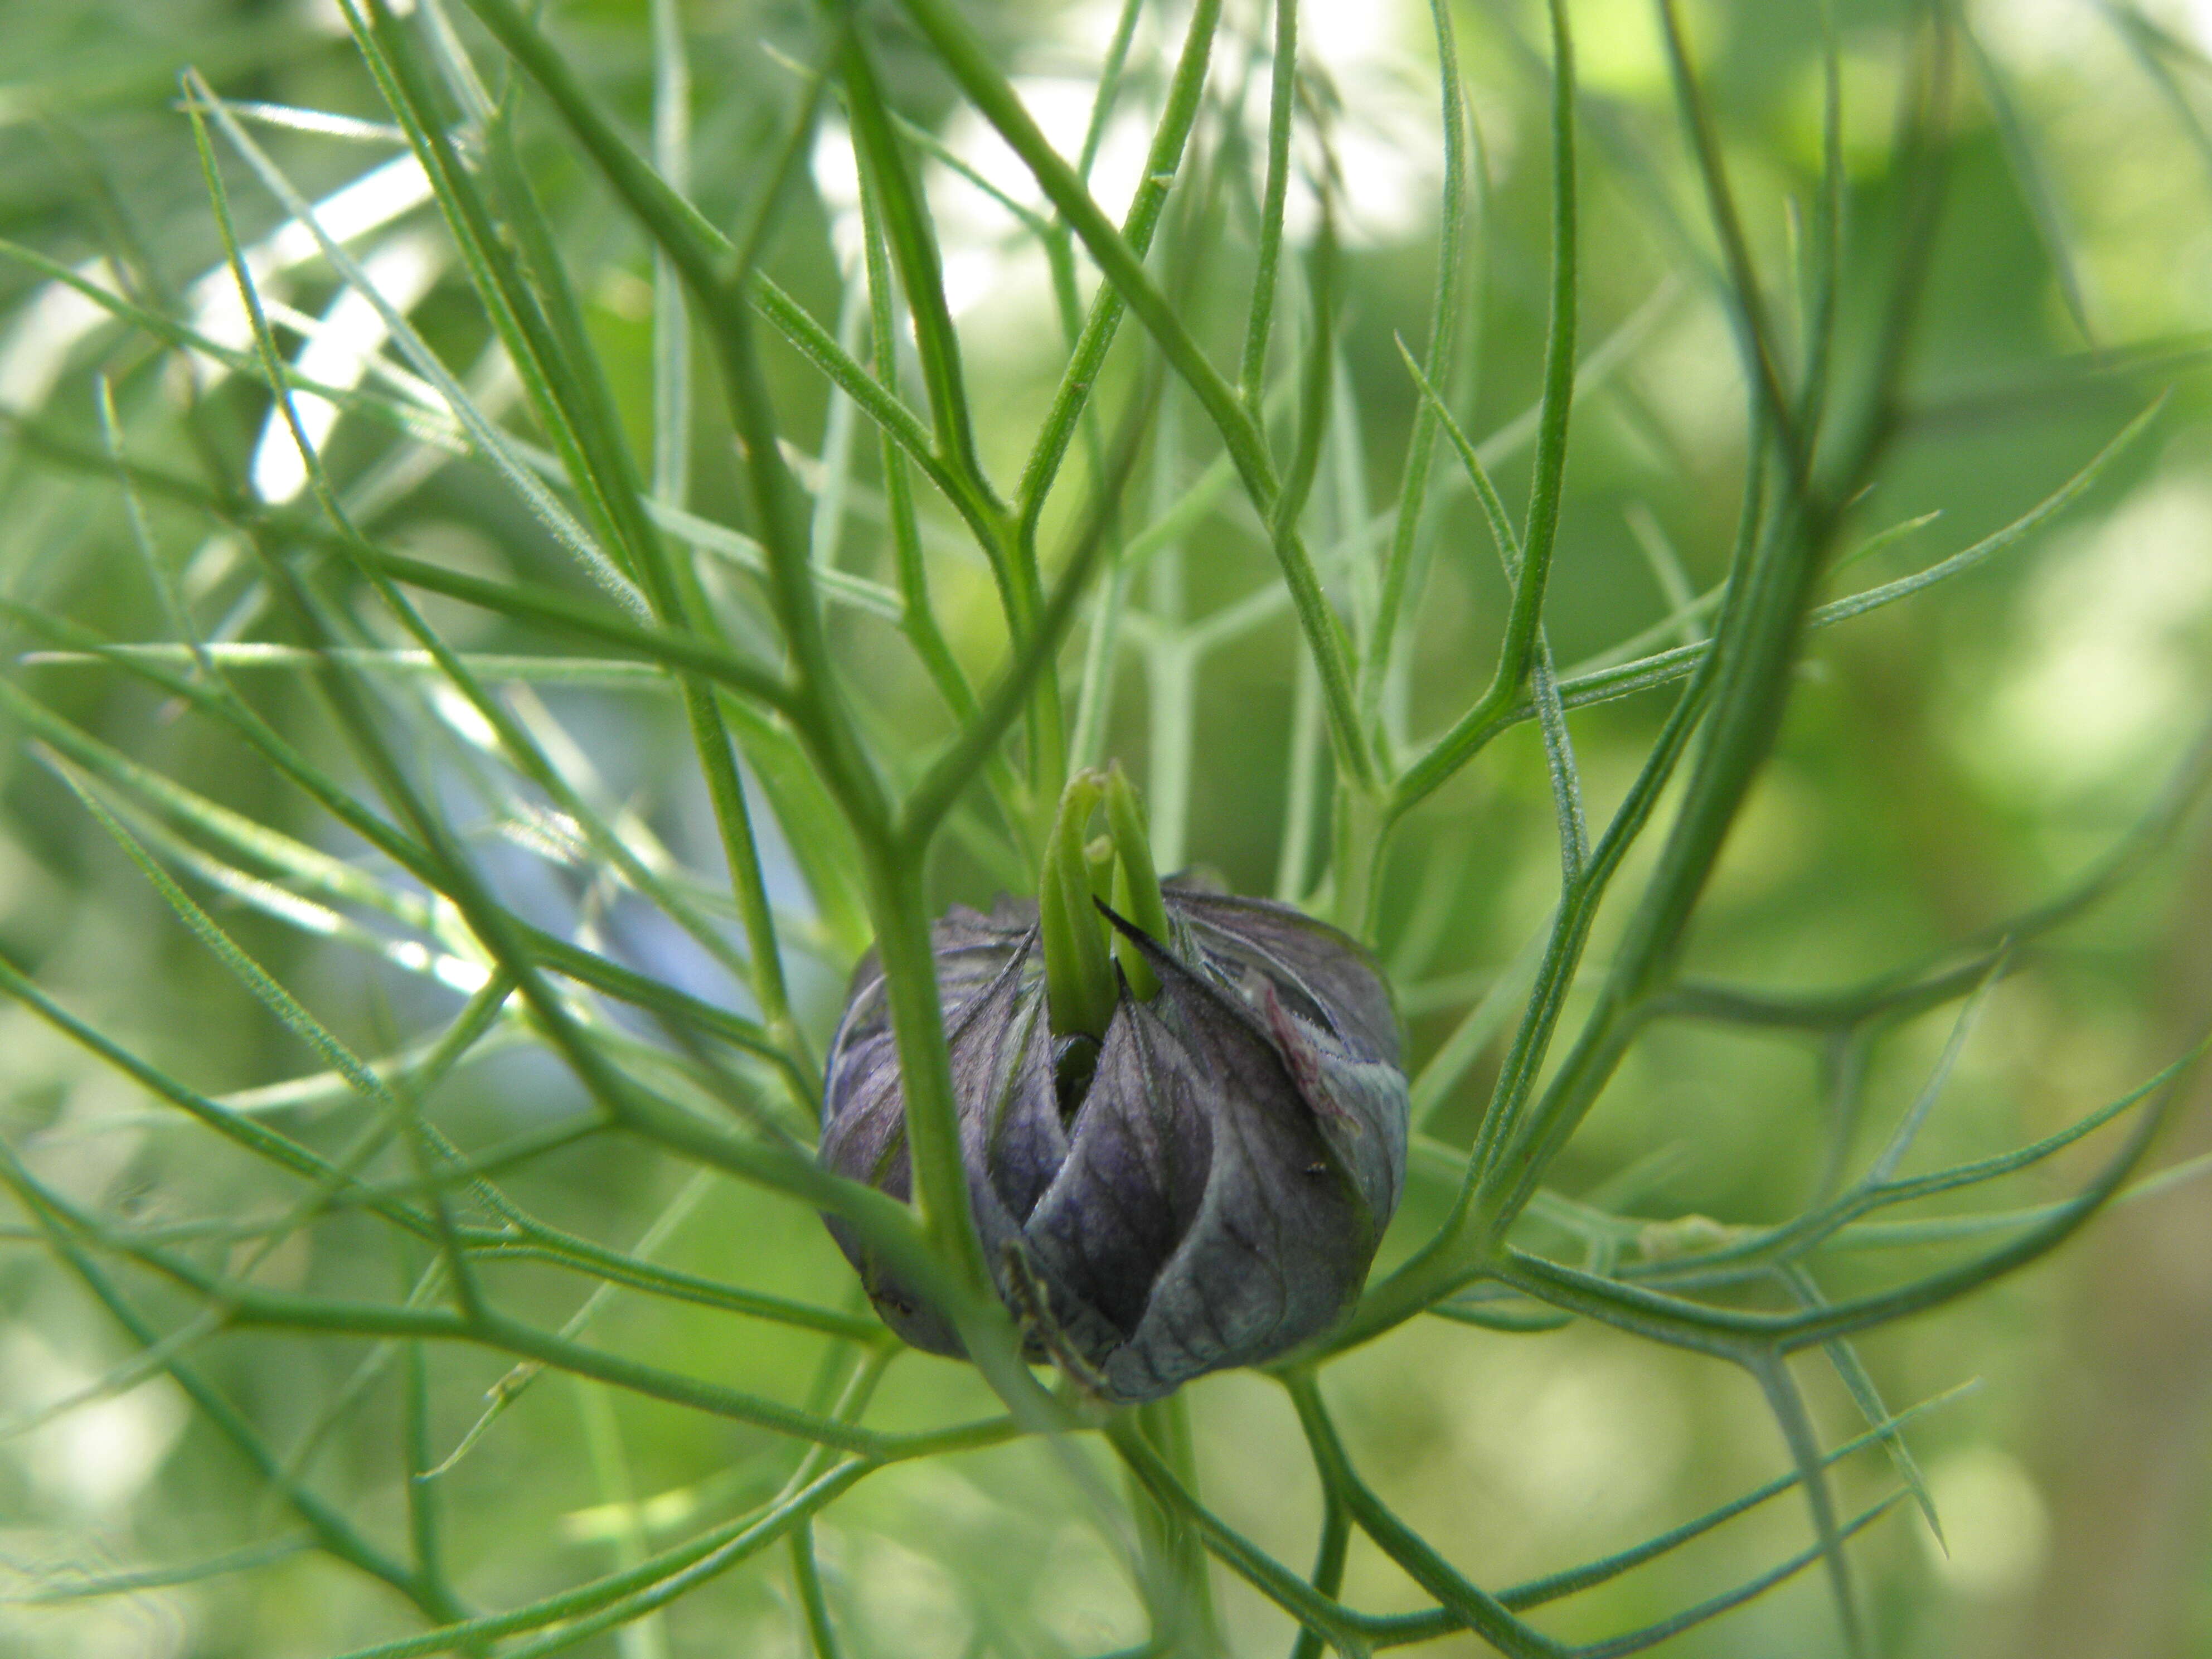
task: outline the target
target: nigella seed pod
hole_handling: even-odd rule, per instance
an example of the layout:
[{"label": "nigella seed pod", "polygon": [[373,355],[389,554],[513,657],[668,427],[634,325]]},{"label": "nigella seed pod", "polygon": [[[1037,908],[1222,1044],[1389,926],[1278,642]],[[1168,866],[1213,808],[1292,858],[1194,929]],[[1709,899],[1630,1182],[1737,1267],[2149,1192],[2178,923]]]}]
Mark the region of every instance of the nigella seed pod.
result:
[{"label": "nigella seed pod", "polygon": [[[1053,1357],[1109,1401],[1157,1400],[1200,1373],[1275,1358],[1334,1325],[1357,1294],[1403,1186],[1408,1106],[1395,1009],[1369,955],[1347,936],[1286,906],[1174,882],[1151,889],[1164,907],[1168,938],[1157,938],[1100,906],[1154,983],[1147,1000],[1121,968],[1103,1034],[1054,1033],[1037,907],[1002,899],[989,915],[956,907],[933,930],[963,1152],[975,1222],[1000,1294],[1024,1327],[1033,1358]],[[872,954],[860,964],[828,1060],[821,1158],[827,1167],[904,1199],[910,1192],[902,1090],[881,969]],[[941,1354],[961,1352],[950,1324],[833,1220],[829,1224],[884,1317],[908,1343]]]}]

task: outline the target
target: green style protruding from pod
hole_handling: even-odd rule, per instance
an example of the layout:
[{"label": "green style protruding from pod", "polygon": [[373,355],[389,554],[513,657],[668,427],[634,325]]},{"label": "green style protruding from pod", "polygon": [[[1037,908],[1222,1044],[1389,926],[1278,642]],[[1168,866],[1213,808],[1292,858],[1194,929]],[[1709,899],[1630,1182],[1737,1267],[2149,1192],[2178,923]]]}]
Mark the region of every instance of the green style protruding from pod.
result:
[{"label": "green style protruding from pod", "polygon": [[[1173,937],[1159,881],[1152,857],[1147,824],[1136,792],[1116,762],[1105,775],[1104,805],[1115,853],[1115,908],[1144,933],[1164,946]],[[1117,933],[1111,946],[1131,991],[1141,1001],[1150,1002],[1158,994],[1160,983],[1134,939]]]},{"label": "green style protruding from pod", "polygon": [[1049,1028],[1055,1037],[1103,1039],[1118,996],[1105,927],[1094,900],[1087,826],[1103,792],[1102,775],[1087,770],[1069,780],[1042,860],[1038,915]]},{"label": "green style protruding from pod", "polygon": [[[1044,853],[1039,893],[1039,921],[1049,1024],[1054,1036],[1103,1039],[1118,998],[1113,965],[1117,963],[1131,993],[1143,1002],[1158,995],[1160,983],[1133,939],[1114,933],[1096,900],[1106,900],[1116,913],[1157,943],[1166,945],[1172,935],[1158,876],[1153,866],[1146,818],[1137,793],[1117,763],[1106,771],[1081,771],[1064,790]],[[1108,830],[1103,838],[1088,836],[1090,821],[1103,808]]]}]

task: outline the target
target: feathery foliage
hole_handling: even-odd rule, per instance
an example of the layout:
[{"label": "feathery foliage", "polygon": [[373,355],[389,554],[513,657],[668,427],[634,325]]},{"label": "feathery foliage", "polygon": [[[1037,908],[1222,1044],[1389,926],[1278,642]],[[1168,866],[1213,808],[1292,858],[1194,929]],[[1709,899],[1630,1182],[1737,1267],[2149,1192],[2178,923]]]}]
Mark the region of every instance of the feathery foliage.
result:
[{"label": "feathery foliage", "polygon": [[[2142,1169],[2203,1048],[2199,995],[2153,1076],[1997,1151],[1943,1122],[1978,1030],[2083,918],[2145,902],[2212,774],[2212,732],[2165,733],[2166,781],[2074,876],[1936,937],[1830,916],[1798,951],[1746,927],[1734,860],[1773,854],[1776,776],[1824,644],[1930,592],[1978,615],[1979,578],[2110,502],[2185,428],[2200,343],[2106,331],[2032,112],[1996,46],[1950,4],[1778,9],[1764,48],[1806,76],[1808,142],[1746,161],[1748,115],[1715,86],[1700,9],[1652,0],[1644,84],[1573,3],[1426,11],[1422,130],[1378,170],[1317,7],[1125,0],[1079,65],[1036,54],[1050,22],[949,0],[714,10],[565,7],[502,0],[339,0],[348,32],[309,77],[331,110],[254,99],[289,46],[277,32],[211,34],[156,127],[164,223],[148,224],[136,166],[82,136],[103,94],[54,77],[37,139],[67,179],[68,222],[5,243],[24,295],[0,370],[15,522],[0,536],[16,789],[141,896],[107,922],[238,1044],[195,1047],[167,1012],[106,994],[56,924],[9,924],[0,985],[15,1006],[0,1159],[12,1302],[100,1309],[118,1362],[14,1413],[16,1440],[164,1382],[235,1502],[159,1541],[179,1557],[34,1573],[19,1599],[41,1607],[342,1567],[335,1650],[368,1655],[690,1651],[685,1617],[780,1620],[817,1656],[859,1650],[872,1532],[897,1505],[1036,1516],[1111,1605],[1042,1613],[980,1567],[939,1651],[1363,1654],[1466,1632],[1508,1656],[1632,1654],[1680,1638],[1811,1570],[1844,1652],[1887,1651],[1850,1546],[1903,1502],[1942,1519],[1864,1340],[2041,1261],[2112,1202],[2185,1180]],[[1315,1498],[1295,1528],[1239,1486],[1201,1396],[1113,1412],[1025,1363],[971,1226],[927,927],[946,902],[1034,889],[1066,778],[1118,756],[1139,779],[1163,862],[1222,861],[1370,942],[1392,968],[1416,1042],[1412,1188],[1379,1269],[1346,1322],[1268,1373]],[[1375,1471],[1395,1417],[1570,1324],[1739,1373],[1789,1467],[1698,1516],[1513,1584]],[[2044,354],[2036,382],[1942,406],[1956,202],[1995,149],[2081,352]],[[909,1114],[911,1206],[824,1171],[812,1152],[836,988],[871,941],[880,953]],[[1721,1129],[1607,1106],[1701,1064],[1747,1098],[1722,1117],[1784,1164],[1723,1225],[1640,1158]],[[832,1213],[953,1320],[975,1370],[901,1354],[811,1230]],[[1887,580],[1858,574],[1932,539],[1948,428],[2040,414],[2065,441],[1997,441],[2002,487],[1963,492],[1988,529]],[[2191,121],[2210,70],[2148,15],[2116,8],[2113,31]],[[1688,1547],[1793,1492],[1807,1520],[1729,1577]],[[568,1537],[501,1496],[550,1414]],[[1694,1031],[1816,1054],[1815,1114]],[[94,1060],[130,1105],[54,1114],[52,1083]],[[1419,234],[1372,224],[1409,175],[1431,189]],[[1984,1204],[1981,1188],[2057,1167],[2069,1184]]]}]

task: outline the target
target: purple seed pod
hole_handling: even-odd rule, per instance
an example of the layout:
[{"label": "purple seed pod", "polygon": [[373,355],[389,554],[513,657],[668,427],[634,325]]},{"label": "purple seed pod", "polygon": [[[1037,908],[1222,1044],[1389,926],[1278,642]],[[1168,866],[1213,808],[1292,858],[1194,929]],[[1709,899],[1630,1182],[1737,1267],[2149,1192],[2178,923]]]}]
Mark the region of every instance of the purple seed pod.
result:
[{"label": "purple seed pod", "polygon": [[[1106,1399],[1129,1403],[1161,1398],[1195,1375],[1279,1357],[1335,1323],[1355,1298],[1403,1187],[1409,1101],[1390,994],[1370,957],[1351,938],[1286,906],[1176,882],[1162,889],[1173,938],[1158,940],[1111,915],[1158,977],[1158,994],[1141,1001],[1123,981],[1103,1040],[1052,1036],[1036,907],[1002,898],[988,916],[957,906],[933,930],[963,1150],[975,1223],[1000,1292],[1025,1328],[1033,1357],[1053,1356]],[[828,1059],[821,1158],[826,1167],[903,1199],[911,1194],[901,1082],[881,968],[872,952],[860,963]],[[829,1224],[886,1322],[912,1345],[941,1354],[962,1352],[952,1327],[833,1221]]]}]

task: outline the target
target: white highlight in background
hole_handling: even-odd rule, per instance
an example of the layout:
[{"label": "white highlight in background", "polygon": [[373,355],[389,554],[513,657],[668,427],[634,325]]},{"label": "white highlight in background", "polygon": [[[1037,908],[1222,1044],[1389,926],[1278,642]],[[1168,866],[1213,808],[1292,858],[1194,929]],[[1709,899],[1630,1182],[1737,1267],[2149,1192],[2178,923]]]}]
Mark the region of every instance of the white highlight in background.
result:
[{"label": "white highlight in background", "polygon": [[[1327,134],[1343,186],[1337,235],[1350,246],[1386,245],[1419,233],[1428,225],[1443,167],[1435,71],[1407,49],[1405,15],[1388,5],[1316,8],[1301,21],[1301,63],[1326,76],[1335,94]],[[939,246],[946,302],[956,318],[984,321],[977,343],[997,337],[1058,338],[1048,268],[1042,253],[1015,215],[952,168],[932,158],[920,168]],[[1103,130],[1088,182],[1092,198],[1108,218],[1119,224],[1142,179],[1158,110],[1139,84],[1127,83]],[[1047,219],[1053,210],[1029,170],[980,112],[963,103],[948,116],[939,136],[945,149],[1022,208]],[[851,139],[842,122],[823,122],[811,161],[817,189],[830,214],[831,240],[848,277],[860,268],[861,223]],[[1011,83],[1024,108],[1054,150],[1072,164],[1079,155],[1097,88],[1087,79],[1017,67]],[[1061,41],[1039,40],[1034,56],[1057,63],[1102,53],[1119,7],[1109,0],[1073,6],[1054,20]],[[1300,115],[1299,156],[1290,185],[1285,229],[1294,246],[1311,240],[1321,217],[1311,178],[1323,167],[1310,120]],[[1180,50],[1180,21],[1160,32],[1157,21],[1140,27],[1132,58]],[[1246,104],[1247,139],[1264,155],[1269,100],[1262,84]],[[1086,295],[1097,280],[1086,262],[1080,279]],[[1490,161],[1498,167],[1502,152],[1493,141]]]},{"label": "white highlight in background", "polygon": [[[323,315],[321,325],[294,360],[294,367],[302,377],[346,391],[357,386],[391,334],[382,309],[360,288],[343,287]],[[361,269],[369,288],[398,316],[409,314],[434,284],[446,262],[442,245],[427,233],[410,231],[395,234],[363,259]],[[308,471],[281,407],[272,407],[261,434],[252,464],[252,482],[256,495],[272,505],[290,501],[306,488]],[[340,407],[319,393],[298,393],[293,400],[305,438],[319,454],[337,421]]]},{"label": "white highlight in background", "polygon": [[[62,376],[76,346],[113,318],[106,309],[61,281],[48,281],[22,306],[0,348],[0,408],[27,413],[42,406]],[[343,246],[382,228],[431,198],[430,181],[411,153],[386,162],[322,199],[313,210],[315,219],[334,241]],[[228,261],[204,271],[185,290],[192,327],[218,343],[241,350],[252,343],[250,322]],[[319,246],[307,223],[289,219],[244,253],[244,262],[256,285],[263,285],[319,256]],[[125,291],[112,262],[102,256],[76,266],[77,276],[108,293],[120,295]],[[200,373],[210,385],[228,372],[225,366],[203,358]]]},{"label": "white highlight in background", "polygon": [[[32,1481],[41,1491],[86,1515],[119,1511],[156,1472],[185,1427],[185,1406],[173,1382],[158,1376],[116,1395],[94,1394],[21,1437],[14,1449]],[[0,1330],[0,1394],[15,1411],[33,1411],[82,1395],[99,1380],[95,1374],[58,1353],[27,1325],[16,1324]]]},{"label": "white highlight in background", "polygon": [[2050,1523],[2047,1506],[2032,1474],[2020,1461],[1996,1446],[1981,1443],[1946,1453],[1929,1468],[1929,1483],[1949,1548],[1940,1549],[1923,1527],[1921,1531],[1938,1577],[1961,1595],[1984,1601],[2013,1601],[2034,1589],[2050,1556]]}]

